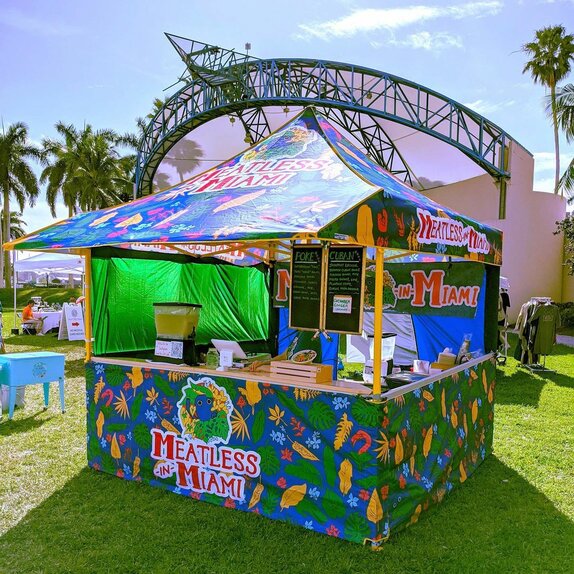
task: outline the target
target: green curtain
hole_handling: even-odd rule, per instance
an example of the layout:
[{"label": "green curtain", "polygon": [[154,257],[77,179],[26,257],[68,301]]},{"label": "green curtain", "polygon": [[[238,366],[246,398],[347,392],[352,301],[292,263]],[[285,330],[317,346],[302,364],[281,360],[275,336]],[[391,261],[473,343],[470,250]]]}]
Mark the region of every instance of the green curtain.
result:
[{"label": "green curtain", "polygon": [[94,351],[95,355],[153,349],[156,336],[153,308],[154,302],[179,302],[198,303],[203,306],[198,327],[197,340],[198,344],[207,344],[213,338],[246,341],[266,340],[268,336],[269,314],[269,296],[266,284],[266,274],[257,268],[245,268],[223,265],[136,258],[94,258],[92,260],[92,300]]}]

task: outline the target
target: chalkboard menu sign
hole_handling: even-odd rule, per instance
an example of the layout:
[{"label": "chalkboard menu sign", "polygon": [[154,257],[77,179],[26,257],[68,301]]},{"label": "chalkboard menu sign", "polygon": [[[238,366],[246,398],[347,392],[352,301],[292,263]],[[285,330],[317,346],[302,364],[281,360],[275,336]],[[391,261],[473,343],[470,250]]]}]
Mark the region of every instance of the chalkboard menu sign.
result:
[{"label": "chalkboard menu sign", "polygon": [[302,330],[315,330],[321,328],[322,308],[323,262],[323,248],[317,245],[309,246],[298,246],[293,246],[291,265],[290,312],[290,328]]},{"label": "chalkboard menu sign", "polygon": [[359,334],[362,330],[362,322],[365,270],[365,247],[333,246],[328,249],[328,255],[326,289],[326,303],[324,325],[324,329],[329,332]]}]

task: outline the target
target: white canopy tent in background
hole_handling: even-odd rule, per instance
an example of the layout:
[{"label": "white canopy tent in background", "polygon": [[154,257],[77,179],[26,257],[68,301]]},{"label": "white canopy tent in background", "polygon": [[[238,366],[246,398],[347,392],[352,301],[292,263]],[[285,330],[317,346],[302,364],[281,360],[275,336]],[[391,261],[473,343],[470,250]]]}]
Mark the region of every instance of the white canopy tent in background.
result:
[{"label": "white canopy tent in background", "polygon": [[79,275],[83,277],[84,271],[84,262],[82,256],[56,253],[42,253],[33,255],[30,257],[20,259],[13,262],[13,270],[14,278],[13,282],[14,298],[14,327],[16,327],[17,289],[16,273],[23,271],[32,271],[38,273],[56,273],[60,272],[75,275]]}]

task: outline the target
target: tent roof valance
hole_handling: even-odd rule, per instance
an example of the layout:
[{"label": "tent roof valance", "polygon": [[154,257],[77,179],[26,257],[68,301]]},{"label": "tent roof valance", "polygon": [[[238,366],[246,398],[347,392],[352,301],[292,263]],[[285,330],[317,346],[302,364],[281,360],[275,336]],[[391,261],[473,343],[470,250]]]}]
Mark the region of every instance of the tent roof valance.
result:
[{"label": "tent roof valance", "polygon": [[78,215],[7,244],[7,248],[77,252],[99,246],[129,247],[138,244],[153,246],[213,245],[222,243],[294,240],[299,238],[337,240],[366,245],[469,258],[497,264],[501,263],[502,233],[439,205],[395,178],[348,141],[321,115],[312,109],[307,109],[283,127],[250,149],[221,164],[174,187],[123,205]]}]

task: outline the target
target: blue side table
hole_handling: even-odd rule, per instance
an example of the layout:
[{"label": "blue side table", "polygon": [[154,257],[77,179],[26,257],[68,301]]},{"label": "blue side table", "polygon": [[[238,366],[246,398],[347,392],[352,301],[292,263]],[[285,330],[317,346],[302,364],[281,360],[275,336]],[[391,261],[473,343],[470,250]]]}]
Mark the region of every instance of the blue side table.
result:
[{"label": "blue side table", "polygon": [[36,384],[44,384],[44,404],[47,409],[49,401],[49,383],[58,381],[62,414],[65,412],[64,393],[64,376],[65,354],[49,352],[26,352],[24,353],[12,353],[0,355],[0,385],[9,386],[9,419],[12,419],[15,404],[17,387]]}]

